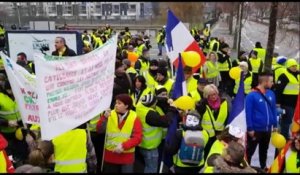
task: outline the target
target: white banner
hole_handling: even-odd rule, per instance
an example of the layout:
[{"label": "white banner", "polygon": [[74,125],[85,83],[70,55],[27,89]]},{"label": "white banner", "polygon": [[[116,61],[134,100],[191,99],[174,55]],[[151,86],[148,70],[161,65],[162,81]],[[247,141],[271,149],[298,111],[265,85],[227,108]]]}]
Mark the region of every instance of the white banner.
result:
[{"label": "white banner", "polygon": [[61,57],[38,54],[34,56],[36,70],[38,93],[39,97],[38,101],[41,119],[41,132],[43,140],[50,140],[59,135],[67,131],[75,128],[93,118],[98,114],[109,108],[112,98],[117,43],[117,37],[115,36],[101,47],[87,54],[71,57]]},{"label": "white banner", "polygon": [[37,103],[38,95],[37,97],[36,86],[36,79],[35,75],[30,74],[28,71],[21,66],[15,63],[15,62],[2,52],[1,51],[1,56],[3,60],[5,69],[12,89],[15,98],[22,118],[23,123],[38,123],[40,122],[39,111],[39,107]]}]

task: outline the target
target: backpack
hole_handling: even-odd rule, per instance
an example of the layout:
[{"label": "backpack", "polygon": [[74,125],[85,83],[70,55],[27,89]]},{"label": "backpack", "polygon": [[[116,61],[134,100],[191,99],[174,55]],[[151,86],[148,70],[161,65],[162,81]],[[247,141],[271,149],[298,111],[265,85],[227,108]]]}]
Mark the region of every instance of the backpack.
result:
[{"label": "backpack", "polygon": [[203,153],[205,145],[204,146],[204,141],[202,138],[202,136],[201,131],[185,131],[187,132],[183,132],[183,137],[179,150],[178,156],[182,163],[188,165],[194,166],[198,166],[203,158]]}]

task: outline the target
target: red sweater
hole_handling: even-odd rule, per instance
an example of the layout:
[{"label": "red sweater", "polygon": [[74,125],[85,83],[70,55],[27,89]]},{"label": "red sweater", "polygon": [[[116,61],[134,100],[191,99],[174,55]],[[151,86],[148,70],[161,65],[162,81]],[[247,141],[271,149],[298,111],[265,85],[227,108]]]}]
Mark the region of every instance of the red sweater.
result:
[{"label": "red sweater", "polygon": [[[6,162],[6,169],[7,173],[14,173],[15,170],[13,166],[6,153],[5,148],[6,148],[8,144],[5,138],[0,134],[0,151],[3,151],[3,154],[5,158]],[[0,165],[0,166],[4,166],[2,165]]]},{"label": "red sweater", "polygon": [[[139,145],[141,143],[142,139],[142,124],[139,118],[137,116],[134,122],[133,131],[131,137],[126,141],[122,143],[122,146],[124,150],[128,150]],[[133,153],[121,153],[119,154],[105,149],[104,156],[104,160],[109,163],[118,164],[133,164],[135,155],[133,151]],[[104,122],[108,119],[102,115],[99,120],[97,124],[97,130],[98,132],[100,128],[103,122]],[[120,130],[122,128],[124,124],[127,119],[127,116],[118,126]]]}]

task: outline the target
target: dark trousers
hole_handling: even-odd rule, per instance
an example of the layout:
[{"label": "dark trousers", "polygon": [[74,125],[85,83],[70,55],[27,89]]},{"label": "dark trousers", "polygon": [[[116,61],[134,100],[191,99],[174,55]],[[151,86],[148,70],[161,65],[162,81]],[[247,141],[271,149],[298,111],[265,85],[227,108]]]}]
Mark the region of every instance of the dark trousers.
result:
[{"label": "dark trousers", "polygon": [[267,155],[271,135],[271,131],[263,132],[257,131],[256,130],[253,138],[249,136],[247,138],[247,144],[246,151],[248,162],[250,165],[251,163],[251,159],[256,149],[258,143],[259,145],[259,159],[261,168],[263,169],[266,167]]},{"label": "dark trousers", "polygon": [[203,166],[197,167],[181,167],[175,166],[174,169],[175,169],[175,173],[179,173],[190,174],[198,174],[200,170],[201,170]]},{"label": "dark trousers", "polygon": [[133,173],[133,164],[115,164],[104,162],[104,168],[103,172],[106,173]]},{"label": "dark trousers", "polygon": [[220,71],[221,79],[220,86],[219,84],[219,89],[220,89],[224,92],[226,92],[231,98],[233,95],[233,91],[235,83],[233,79],[231,79],[229,75],[229,71]]},{"label": "dark trousers", "polygon": [[101,165],[102,161],[103,153],[104,144],[105,134],[99,134],[95,132],[90,132],[91,134],[91,139],[94,146],[95,152],[97,159],[97,173],[100,173],[101,171]]}]

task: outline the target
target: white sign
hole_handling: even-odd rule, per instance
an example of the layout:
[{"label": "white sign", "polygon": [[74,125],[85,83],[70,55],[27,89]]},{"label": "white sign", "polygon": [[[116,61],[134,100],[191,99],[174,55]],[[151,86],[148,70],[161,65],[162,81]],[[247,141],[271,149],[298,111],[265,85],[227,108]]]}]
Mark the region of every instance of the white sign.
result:
[{"label": "white sign", "polygon": [[115,62],[117,45],[117,36],[115,36],[101,47],[87,54],[73,57],[61,57],[38,54],[34,57],[36,65],[37,82],[39,99],[38,100],[39,107],[41,119],[41,132],[43,140],[50,140],[59,135],[69,130],[73,129],[95,117],[98,114],[109,108],[112,98],[113,85],[114,81]]},{"label": "white sign", "polygon": [[3,60],[5,69],[12,89],[15,98],[18,105],[19,111],[20,111],[23,123],[38,123],[40,122],[40,118],[38,114],[39,110],[39,107],[37,103],[38,95],[37,97],[36,86],[36,79],[35,75],[30,74],[28,71],[21,66],[17,64],[2,52],[0,54]]},{"label": "white sign", "polygon": [[9,31],[7,32],[8,42],[8,49],[10,58],[14,60],[15,61],[18,53],[23,52],[27,55],[27,59],[29,60],[33,60],[33,57],[34,53],[42,53],[40,49],[43,47],[50,48],[48,49],[50,50],[43,52],[50,56],[52,52],[55,51],[55,38],[59,36],[65,38],[67,46],[78,54],[77,51],[77,43],[79,43],[79,41],[77,41],[77,32],[73,31],[74,32],[52,32],[48,31],[40,32],[36,31],[18,32]]}]

